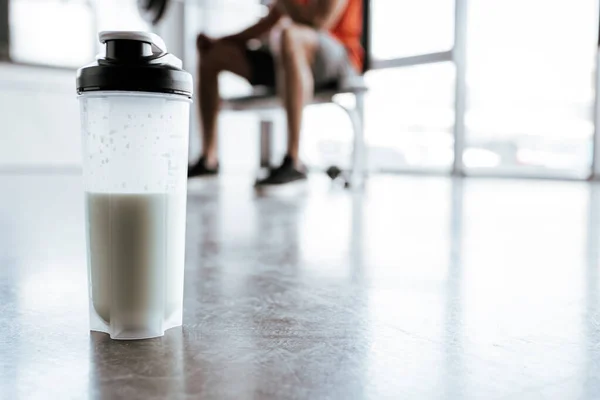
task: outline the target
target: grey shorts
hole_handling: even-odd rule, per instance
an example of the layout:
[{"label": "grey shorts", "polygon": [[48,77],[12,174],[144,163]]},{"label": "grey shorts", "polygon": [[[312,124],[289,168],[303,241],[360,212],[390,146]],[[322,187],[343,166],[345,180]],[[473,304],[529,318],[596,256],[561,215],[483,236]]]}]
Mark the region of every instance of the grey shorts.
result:
[{"label": "grey shorts", "polygon": [[[338,85],[345,80],[358,74],[349,59],[347,52],[344,46],[327,32],[319,32],[319,46],[316,52],[312,67],[313,77],[316,88]],[[246,55],[251,67],[251,76],[250,83],[254,86],[266,86],[272,88],[276,88],[276,81],[275,74],[276,72],[274,56],[269,49],[264,47],[253,50],[247,48]]]},{"label": "grey shorts", "polygon": [[317,87],[330,84],[332,82],[342,82],[353,76],[358,75],[350,60],[346,49],[342,44],[326,32],[319,32],[319,47],[316,53],[312,68],[314,80]]}]

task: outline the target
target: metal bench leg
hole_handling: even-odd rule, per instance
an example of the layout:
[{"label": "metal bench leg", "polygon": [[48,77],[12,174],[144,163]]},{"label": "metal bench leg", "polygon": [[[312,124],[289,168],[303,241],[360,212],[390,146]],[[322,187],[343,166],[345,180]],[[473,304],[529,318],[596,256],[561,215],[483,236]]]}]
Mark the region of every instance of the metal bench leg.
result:
[{"label": "metal bench leg", "polygon": [[271,166],[271,160],[273,140],[273,136],[274,124],[272,120],[261,119],[260,124],[260,169],[269,169]]},{"label": "metal bench leg", "polygon": [[364,93],[359,93],[355,95],[356,103],[353,111],[348,111],[352,121],[354,134],[353,139],[352,166],[349,183],[352,188],[361,188],[364,184],[366,168],[366,152],[364,140]]},{"label": "metal bench leg", "polygon": [[352,123],[353,135],[352,166],[349,174],[343,173],[335,166],[330,167],[327,173],[334,180],[341,176],[345,179],[345,187],[360,188],[364,185],[366,170],[366,152],[364,140],[364,93],[356,93],[354,96],[355,101],[352,107],[343,104],[339,102],[333,102],[347,113]]}]

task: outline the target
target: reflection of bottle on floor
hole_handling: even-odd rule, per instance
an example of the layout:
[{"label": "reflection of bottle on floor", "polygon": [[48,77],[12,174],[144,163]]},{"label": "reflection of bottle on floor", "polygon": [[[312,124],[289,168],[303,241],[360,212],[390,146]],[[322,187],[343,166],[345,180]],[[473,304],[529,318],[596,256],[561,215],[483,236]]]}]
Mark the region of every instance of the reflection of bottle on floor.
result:
[{"label": "reflection of bottle on floor", "polygon": [[94,396],[101,399],[136,398],[153,398],[176,399],[181,398],[186,391],[187,380],[183,350],[183,336],[181,330],[174,329],[165,333],[164,337],[159,340],[139,342],[132,346],[122,342],[111,340],[108,336],[92,332],[90,336],[90,387]]}]

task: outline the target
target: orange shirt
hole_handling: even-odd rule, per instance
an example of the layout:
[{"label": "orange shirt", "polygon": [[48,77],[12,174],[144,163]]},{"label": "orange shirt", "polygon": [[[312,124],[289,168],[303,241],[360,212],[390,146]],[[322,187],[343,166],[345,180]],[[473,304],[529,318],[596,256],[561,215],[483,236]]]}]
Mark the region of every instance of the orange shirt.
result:
[{"label": "orange shirt", "polygon": [[364,50],[361,45],[362,27],[363,23],[362,6],[363,0],[349,0],[344,12],[336,25],[329,32],[344,45],[348,53],[350,60],[360,73],[362,72],[364,57]]},{"label": "orange shirt", "polygon": [[[364,50],[361,44],[361,40],[363,25],[363,14],[362,6],[363,0],[348,0],[347,6],[336,25],[329,31],[331,35],[343,44],[347,51],[350,60],[360,73],[362,72],[364,57]],[[296,0],[301,4],[307,2],[307,0]]]}]

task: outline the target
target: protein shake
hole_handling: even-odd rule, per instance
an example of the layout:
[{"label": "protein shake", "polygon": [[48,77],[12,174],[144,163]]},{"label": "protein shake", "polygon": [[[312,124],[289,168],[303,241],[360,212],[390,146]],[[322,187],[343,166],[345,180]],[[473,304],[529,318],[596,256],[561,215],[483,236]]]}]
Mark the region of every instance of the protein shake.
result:
[{"label": "protein shake", "polygon": [[88,253],[88,266],[90,330],[109,333],[112,339],[145,339],[164,335],[165,330],[182,324],[185,240],[189,114],[193,84],[191,75],[183,70],[181,61],[168,53],[161,37],[145,32],[101,32],[98,39],[107,47],[96,61],[78,71],[77,80],[81,118],[83,175]]}]

